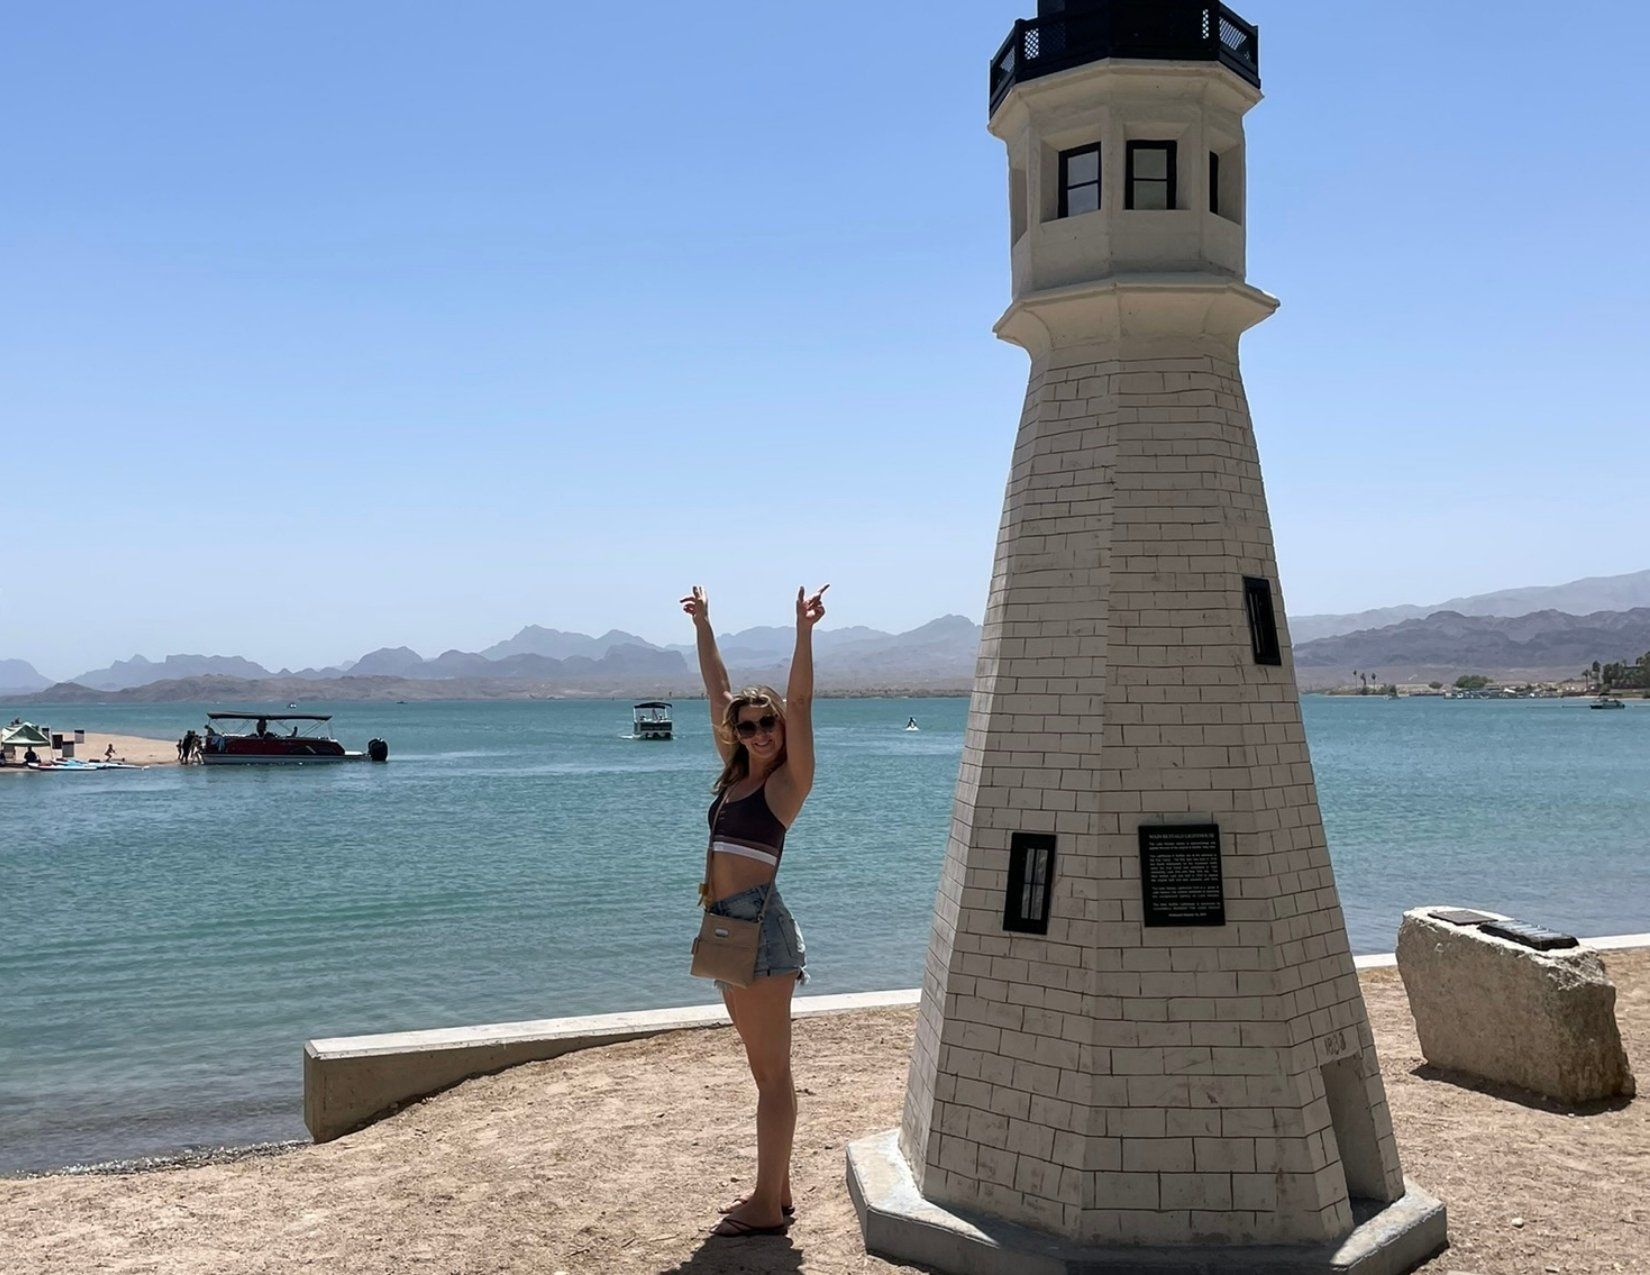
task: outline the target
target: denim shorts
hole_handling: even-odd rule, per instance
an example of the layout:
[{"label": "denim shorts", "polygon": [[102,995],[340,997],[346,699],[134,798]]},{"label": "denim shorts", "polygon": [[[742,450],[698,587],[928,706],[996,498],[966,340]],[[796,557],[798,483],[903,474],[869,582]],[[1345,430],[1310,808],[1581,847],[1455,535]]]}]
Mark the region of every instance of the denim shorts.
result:
[{"label": "denim shorts", "polygon": [[[714,902],[708,909],[709,913],[749,921],[756,920],[770,891],[772,898],[763,918],[755,971],[756,978],[796,972],[799,987],[809,978],[805,969],[805,948],[800,930],[775,885],[759,885]],[[716,986],[723,991],[730,990],[731,985],[717,979]]]}]

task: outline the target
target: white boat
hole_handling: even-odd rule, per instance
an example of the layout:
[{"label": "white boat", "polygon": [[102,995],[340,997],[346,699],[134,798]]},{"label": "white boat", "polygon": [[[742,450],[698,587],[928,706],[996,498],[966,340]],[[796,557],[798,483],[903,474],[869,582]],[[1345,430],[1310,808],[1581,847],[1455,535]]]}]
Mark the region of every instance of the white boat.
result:
[{"label": "white boat", "polygon": [[630,738],[640,740],[671,740],[673,736],[673,726],[671,718],[671,703],[662,701],[643,701],[633,705],[633,731]]},{"label": "white boat", "polygon": [[1588,706],[1592,709],[1624,709],[1626,706],[1624,702],[1618,698],[1613,697],[1606,693],[1601,695]]}]

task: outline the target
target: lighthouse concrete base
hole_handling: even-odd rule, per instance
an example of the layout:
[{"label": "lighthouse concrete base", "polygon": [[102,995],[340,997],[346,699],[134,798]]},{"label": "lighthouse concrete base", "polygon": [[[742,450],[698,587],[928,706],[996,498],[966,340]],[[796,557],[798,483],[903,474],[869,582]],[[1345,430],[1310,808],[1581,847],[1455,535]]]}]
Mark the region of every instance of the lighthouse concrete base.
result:
[{"label": "lighthouse concrete base", "polygon": [[922,1197],[899,1147],[896,1129],[850,1144],[847,1151],[847,1181],[868,1252],[890,1260],[919,1265],[949,1275],[1289,1275],[1330,1272],[1349,1275],[1406,1275],[1447,1245],[1445,1205],[1405,1178],[1405,1194],[1389,1205],[1354,1200],[1355,1229],[1334,1244],[1281,1246],[1084,1247],[1050,1234],[1002,1220],[950,1210]]}]

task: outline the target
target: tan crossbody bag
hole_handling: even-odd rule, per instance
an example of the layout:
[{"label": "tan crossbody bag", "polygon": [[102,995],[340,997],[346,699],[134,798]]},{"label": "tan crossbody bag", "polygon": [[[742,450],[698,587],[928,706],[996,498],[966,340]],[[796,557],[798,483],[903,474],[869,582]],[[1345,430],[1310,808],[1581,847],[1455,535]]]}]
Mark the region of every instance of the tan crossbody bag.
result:
[{"label": "tan crossbody bag", "polygon": [[747,987],[754,981],[763,920],[773,893],[771,885],[757,920],[749,921],[715,914],[709,911],[711,870],[714,836],[714,827],[707,845],[704,881],[700,887],[700,904],[705,909],[698,937],[693,941],[690,973],[696,977],[719,980],[741,988]]}]

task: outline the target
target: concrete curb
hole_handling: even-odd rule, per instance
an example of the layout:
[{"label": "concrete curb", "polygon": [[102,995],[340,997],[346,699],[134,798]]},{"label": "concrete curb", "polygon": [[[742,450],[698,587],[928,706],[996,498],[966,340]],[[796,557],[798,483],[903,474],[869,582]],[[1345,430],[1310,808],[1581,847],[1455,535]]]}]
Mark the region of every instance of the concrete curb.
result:
[{"label": "concrete curb", "polygon": [[[729,1022],[721,1005],[706,1005],[611,1014],[312,1040],[304,1045],[304,1120],[315,1142],[325,1142],[367,1125],[407,1103],[421,1099],[470,1078],[603,1045],[676,1031],[725,1026]],[[919,988],[877,992],[796,998],[794,1017],[916,1006],[921,998]],[[1603,950],[1650,947],[1650,933],[1586,939],[1587,945]],[[1358,970],[1394,966],[1392,953],[1355,957]]]},{"label": "concrete curb", "polygon": [[1581,941],[1587,946],[1601,950],[1614,950],[1650,947],[1650,933],[1633,934],[1584,939]]},{"label": "concrete curb", "polygon": [[[314,1142],[326,1142],[369,1124],[405,1104],[431,1095],[468,1079],[590,1048],[677,1031],[726,1026],[730,1022],[722,1005],[699,1006],[383,1034],[311,1040],[304,1045],[304,1120]],[[919,991],[905,990],[797,998],[793,1017],[916,1006]]]}]

